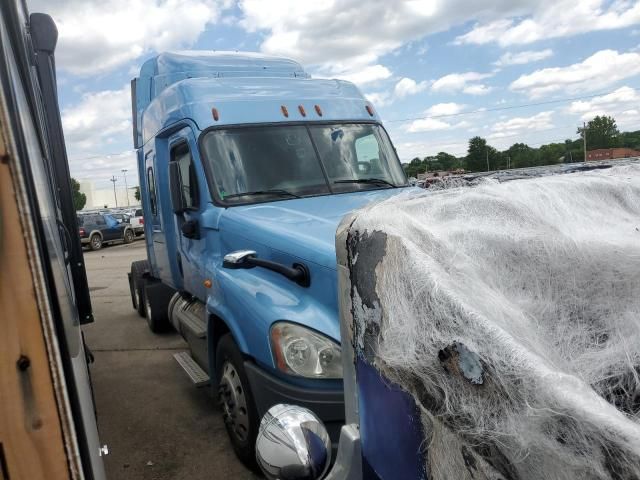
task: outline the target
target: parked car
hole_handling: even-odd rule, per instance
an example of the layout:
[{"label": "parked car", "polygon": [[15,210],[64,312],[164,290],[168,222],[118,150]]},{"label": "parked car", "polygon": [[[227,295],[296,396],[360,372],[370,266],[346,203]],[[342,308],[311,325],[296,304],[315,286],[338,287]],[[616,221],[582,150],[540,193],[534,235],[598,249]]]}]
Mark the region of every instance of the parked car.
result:
[{"label": "parked car", "polygon": [[109,214],[114,218],[115,218],[118,223],[126,223],[130,224],[130,222],[131,216],[126,213],[118,212],[114,212]]},{"label": "parked car", "polygon": [[142,208],[138,208],[131,211],[131,214],[129,222],[134,231],[137,237],[144,234],[144,221],[143,212]]},{"label": "parked car", "polygon": [[99,250],[104,244],[119,241],[126,243],[132,243],[135,237],[135,233],[130,224],[125,222],[119,223],[113,214],[93,213],[95,214],[88,214],[78,215],[79,235],[83,246],[86,245],[92,250]]}]

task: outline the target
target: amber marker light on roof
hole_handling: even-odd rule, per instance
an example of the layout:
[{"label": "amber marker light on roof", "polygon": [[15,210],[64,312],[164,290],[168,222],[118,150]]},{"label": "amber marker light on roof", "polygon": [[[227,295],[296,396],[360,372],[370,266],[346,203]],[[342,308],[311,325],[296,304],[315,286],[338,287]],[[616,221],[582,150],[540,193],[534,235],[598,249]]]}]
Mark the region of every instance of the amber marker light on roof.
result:
[{"label": "amber marker light on roof", "polygon": [[317,116],[322,116],[323,114],[321,109],[319,105],[315,105],[314,108],[316,112],[319,115]]},{"label": "amber marker light on roof", "polygon": [[215,107],[211,110],[214,121],[218,121],[219,119],[219,114],[218,110]]},{"label": "amber marker light on roof", "polygon": [[372,107],[368,104],[365,107],[370,116],[374,117],[374,112]]},{"label": "amber marker light on roof", "polygon": [[281,108],[281,110],[284,116],[288,118],[289,114],[286,106],[282,105]]},{"label": "amber marker light on roof", "polygon": [[300,113],[303,117],[306,117],[306,113],[304,108],[301,104],[300,106],[299,104],[298,109]]}]

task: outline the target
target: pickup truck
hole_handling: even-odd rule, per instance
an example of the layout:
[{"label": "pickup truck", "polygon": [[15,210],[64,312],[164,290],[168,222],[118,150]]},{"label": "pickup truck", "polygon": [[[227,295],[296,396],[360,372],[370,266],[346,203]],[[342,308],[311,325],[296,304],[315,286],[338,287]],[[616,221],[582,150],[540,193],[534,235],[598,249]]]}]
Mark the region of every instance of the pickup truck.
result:
[{"label": "pickup truck", "polygon": [[129,223],[135,234],[137,236],[144,234],[144,214],[142,208],[133,208],[129,210],[128,209],[127,213],[129,217]]},{"label": "pickup truck", "polygon": [[255,466],[255,442],[261,417],[275,404],[288,403],[308,408],[323,420],[335,447],[345,418],[339,318],[335,232],[342,218],[354,209],[394,196],[410,188],[395,150],[374,108],[353,84],[338,80],[312,79],[296,61],[253,53],[186,52],[160,54],[142,65],[139,76],[132,81],[133,137],[137,155],[148,260],[133,262],[129,275],[132,303],[155,333],[172,326],[187,340],[190,351],[174,355],[196,385],[213,386],[222,403],[226,428],[237,456],[248,465]]}]

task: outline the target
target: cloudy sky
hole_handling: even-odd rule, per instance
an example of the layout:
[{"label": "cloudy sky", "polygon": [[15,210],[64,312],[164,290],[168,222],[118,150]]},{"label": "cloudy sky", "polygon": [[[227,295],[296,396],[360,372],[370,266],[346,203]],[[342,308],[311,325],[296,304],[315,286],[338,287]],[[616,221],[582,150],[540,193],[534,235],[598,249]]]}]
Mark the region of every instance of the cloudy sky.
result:
[{"label": "cloudy sky", "polygon": [[302,62],[313,76],[346,79],[355,82],[379,110],[403,161],[443,151],[464,155],[468,138],[477,134],[488,138],[491,144],[501,149],[519,141],[534,146],[575,136],[576,126],[600,113],[613,114],[622,130],[640,130],[640,1],[628,0],[238,0],[27,0],[31,11],[50,13],[59,27],[57,55],[61,108],[72,173],[78,179],[92,179],[98,187],[110,186],[108,178],[127,167],[130,186],[137,181],[132,142],[129,82],[144,61],[159,51],[180,49],[247,50],[288,56]]}]

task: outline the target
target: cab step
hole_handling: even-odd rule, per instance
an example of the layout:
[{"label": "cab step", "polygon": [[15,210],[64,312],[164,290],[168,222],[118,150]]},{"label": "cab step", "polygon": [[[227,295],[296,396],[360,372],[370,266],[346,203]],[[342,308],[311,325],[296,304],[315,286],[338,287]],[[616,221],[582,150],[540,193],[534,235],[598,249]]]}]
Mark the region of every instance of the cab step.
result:
[{"label": "cab step", "polygon": [[173,354],[174,358],[183,369],[196,387],[208,386],[210,382],[210,376],[197,364],[188,351],[184,351]]}]

